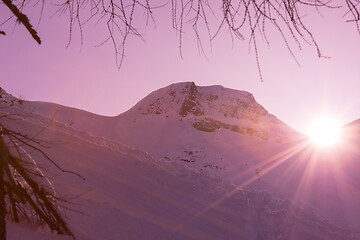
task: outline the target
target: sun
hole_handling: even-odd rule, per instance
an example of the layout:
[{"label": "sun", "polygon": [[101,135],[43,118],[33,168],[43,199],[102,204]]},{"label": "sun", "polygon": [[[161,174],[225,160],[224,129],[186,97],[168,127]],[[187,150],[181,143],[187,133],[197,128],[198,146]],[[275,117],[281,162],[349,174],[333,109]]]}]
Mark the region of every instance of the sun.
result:
[{"label": "sun", "polygon": [[335,118],[327,117],[322,117],[313,122],[311,126],[309,127],[308,131],[308,135],[313,143],[321,147],[325,147],[332,146],[340,142],[341,136],[341,126]]}]

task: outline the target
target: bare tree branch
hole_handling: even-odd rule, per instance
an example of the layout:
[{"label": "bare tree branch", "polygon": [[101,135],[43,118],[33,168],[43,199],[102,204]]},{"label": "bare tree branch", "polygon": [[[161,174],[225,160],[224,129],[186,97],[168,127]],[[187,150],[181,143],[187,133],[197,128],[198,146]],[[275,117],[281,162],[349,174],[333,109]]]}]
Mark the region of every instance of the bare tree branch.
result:
[{"label": "bare tree branch", "polygon": [[[61,216],[59,208],[69,209],[66,205],[68,201],[58,196],[56,191],[50,180],[43,172],[35,159],[30,155],[29,151],[33,151],[41,154],[43,158],[52,164],[55,168],[63,173],[70,173],[84,179],[81,175],[75,172],[63,169],[61,166],[45,153],[43,141],[36,138],[49,126],[53,119],[42,129],[31,136],[11,129],[4,122],[25,121],[27,116],[23,116],[4,112],[0,114],[0,240],[6,240],[6,215],[10,216],[13,221],[17,222],[24,219],[31,223],[46,224],[51,230],[61,234],[71,235],[75,240],[74,234],[69,230],[63,217]],[[0,87],[0,105],[8,105],[9,109],[16,107],[22,107],[22,101],[5,94]]]},{"label": "bare tree branch", "polygon": [[[220,1],[198,0],[174,0],[161,2],[150,0],[62,0],[57,6],[57,13],[69,15],[69,37],[68,46],[72,41],[75,26],[79,32],[81,44],[83,44],[83,26],[94,20],[98,24],[103,24],[108,34],[98,46],[108,43],[113,44],[117,66],[120,68],[126,55],[126,45],[133,37],[144,40],[141,31],[149,22],[156,23],[155,9],[168,8],[171,14],[172,27],[179,35],[179,49],[180,55],[183,59],[183,52],[184,36],[189,28],[194,34],[199,51],[207,57],[204,49],[203,40],[209,40],[210,45],[223,29],[228,30],[232,40],[237,39],[241,40],[248,39],[249,45],[254,50],[260,76],[261,74],[258,43],[262,38],[268,45],[270,42],[266,34],[271,31],[279,32],[287,49],[298,65],[300,65],[295,56],[293,43],[297,49],[302,49],[302,43],[313,45],[318,56],[323,57],[314,35],[303,21],[303,16],[313,9],[315,13],[320,13],[321,9],[339,10],[342,6],[345,10],[346,22],[354,22],[360,34],[359,22],[360,18],[359,6],[360,0],[345,0],[337,1],[334,5],[332,0],[224,0]],[[30,24],[28,18],[18,10],[27,2],[32,0],[22,0],[18,6],[13,5],[12,0],[2,0],[15,16],[27,29],[36,41],[40,42],[37,33]],[[50,0],[42,0],[41,13],[45,2]],[[7,18],[3,23],[8,22]]]},{"label": "bare tree branch", "polygon": [[11,0],[2,0],[2,1],[11,11],[17,18],[17,20],[25,26],[27,30],[38,44],[41,44],[41,40],[37,33],[34,29],[30,22],[29,18],[24,14],[20,12],[19,8],[15,5],[13,4]]}]

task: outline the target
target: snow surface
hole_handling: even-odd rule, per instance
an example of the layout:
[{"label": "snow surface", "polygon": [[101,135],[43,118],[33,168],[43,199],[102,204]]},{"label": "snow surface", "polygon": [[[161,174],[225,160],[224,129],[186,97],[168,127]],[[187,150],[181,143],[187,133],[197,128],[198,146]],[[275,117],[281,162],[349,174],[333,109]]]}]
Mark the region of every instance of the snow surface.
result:
[{"label": "snow surface", "polygon": [[[360,199],[357,153],[323,155],[329,158],[345,157],[340,165],[319,160],[313,163],[308,147],[295,151],[303,137],[269,113],[247,92],[228,89],[219,86],[199,87],[191,83],[178,83],[151,93],[127,112],[115,117],[105,117],[51,103],[27,102],[10,107],[1,108],[2,112],[20,113],[24,114],[31,110],[33,114],[22,121],[12,121],[7,124],[14,129],[31,134],[35,133],[54,119],[40,137],[51,143],[51,148],[45,150],[63,167],[77,172],[86,177],[86,182],[70,174],[59,174],[52,166],[34,153],[40,165],[46,167],[49,176],[60,194],[72,201],[70,207],[81,213],[64,210],[69,225],[78,239],[264,239],[360,239],[359,230],[360,214],[358,206]],[[49,239],[49,233],[46,229],[11,223],[8,227],[8,239]],[[209,125],[201,125],[204,129],[195,124],[208,119]],[[70,239],[65,236],[54,236],[54,239]],[[235,131],[225,125],[238,126]],[[267,132],[266,138],[256,133]],[[238,129],[254,129],[242,132]]]}]

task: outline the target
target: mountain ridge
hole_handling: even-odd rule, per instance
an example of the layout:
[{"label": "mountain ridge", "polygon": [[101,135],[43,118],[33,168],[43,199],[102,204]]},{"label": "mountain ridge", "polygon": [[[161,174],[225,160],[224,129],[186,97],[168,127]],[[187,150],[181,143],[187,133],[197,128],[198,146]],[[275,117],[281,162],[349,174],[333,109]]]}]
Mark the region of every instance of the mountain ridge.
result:
[{"label": "mountain ridge", "polygon": [[[178,164],[188,170],[210,176],[220,180],[225,180],[245,189],[255,188],[260,191],[269,191],[276,197],[283,199],[295,199],[300,206],[317,208],[317,212],[323,217],[327,218],[339,224],[350,225],[356,228],[360,227],[360,210],[355,207],[360,200],[359,190],[349,193],[341,193],[338,189],[357,189],[359,163],[356,159],[356,151],[351,155],[330,153],[319,158],[313,156],[314,149],[306,141],[304,137],[291,129],[254,102],[253,96],[243,91],[231,90],[230,96],[236,95],[240,92],[240,105],[236,100],[231,101],[230,97],[225,100],[221,99],[221,92],[227,90],[221,86],[199,87],[190,82],[173,84],[150,94],[126,112],[114,117],[105,117],[63,108],[52,105],[40,104],[44,110],[52,110],[45,112],[49,119],[53,116],[50,112],[57,112],[54,119],[64,124],[69,130],[74,129],[96,136],[126,145],[148,153],[156,159],[174,164]],[[258,111],[249,111],[255,114],[255,118],[251,115],[246,115],[245,120],[241,121],[243,116],[240,110],[233,116],[228,112],[219,111],[224,105],[241,108],[250,110],[253,103]],[[25,101],[23,106],[36,108],[37,103],[29,103]],[[264,126],[268,131],[267,135],[261,135],[261,131]],[[338,206],[342,206],[346,211],[341,212]],[[354,143],[353,149],[357,149],[358,143]],[[238,124],[239,130],[232,128]],[[285,140],[279,137],[285,136]],[[302,185],[306,182],[306,188]],[[332,159],[327,162],[326,158]],[[338,158],[342,159],[337,163]],[[160,96],[165,96],[163,100]]]}]

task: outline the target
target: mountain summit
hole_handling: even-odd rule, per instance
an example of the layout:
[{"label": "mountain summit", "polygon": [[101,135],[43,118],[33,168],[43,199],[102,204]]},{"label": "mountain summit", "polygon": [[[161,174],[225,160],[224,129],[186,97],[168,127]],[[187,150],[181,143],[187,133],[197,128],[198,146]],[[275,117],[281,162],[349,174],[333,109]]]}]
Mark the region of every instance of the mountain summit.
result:
[{"label": "mountain summit", "polygon": [[[176,83],[153,92],[146,97],[136,105],[149,105],[141,112],[146,115],[152,113],[159,114],[163,113],[174,112],[183,117],[190,115],[199,116],[203,116],[206,114],[211,114],[211,111],[214,110],[219,112],[226,117],[228,113],[232,118],[237,117],[241,117],[239,110],[243,109],[253,103],[256,103],[254,98],[249,92],[228,89],[218,85],[215,86],[203,87],[196,86],[194,82],[185,82],[181,83]],[[260,106],[259,110],[264,113],[268,112]],[[228,105],[228,109],[222,108],[226,105]]]},{"label": "mountain summit", "polygon": [[256,101],[252,94],[248,92],[225,88],[219,85],[202,87],[196,86],[194,82],[184,82],[171,85],[153,92],[146,97],[133,107],[132,111],[136,111],[143,116],[152,115],[156,115],[174,118],[181,119],[198,130],[206,132],[213,132],[224,129],[232,131],[237,133],[251,135],[266,140],[274,140],[280,143],[289,141],[287,134],[296,132],[279,120],[258,103]]}]

